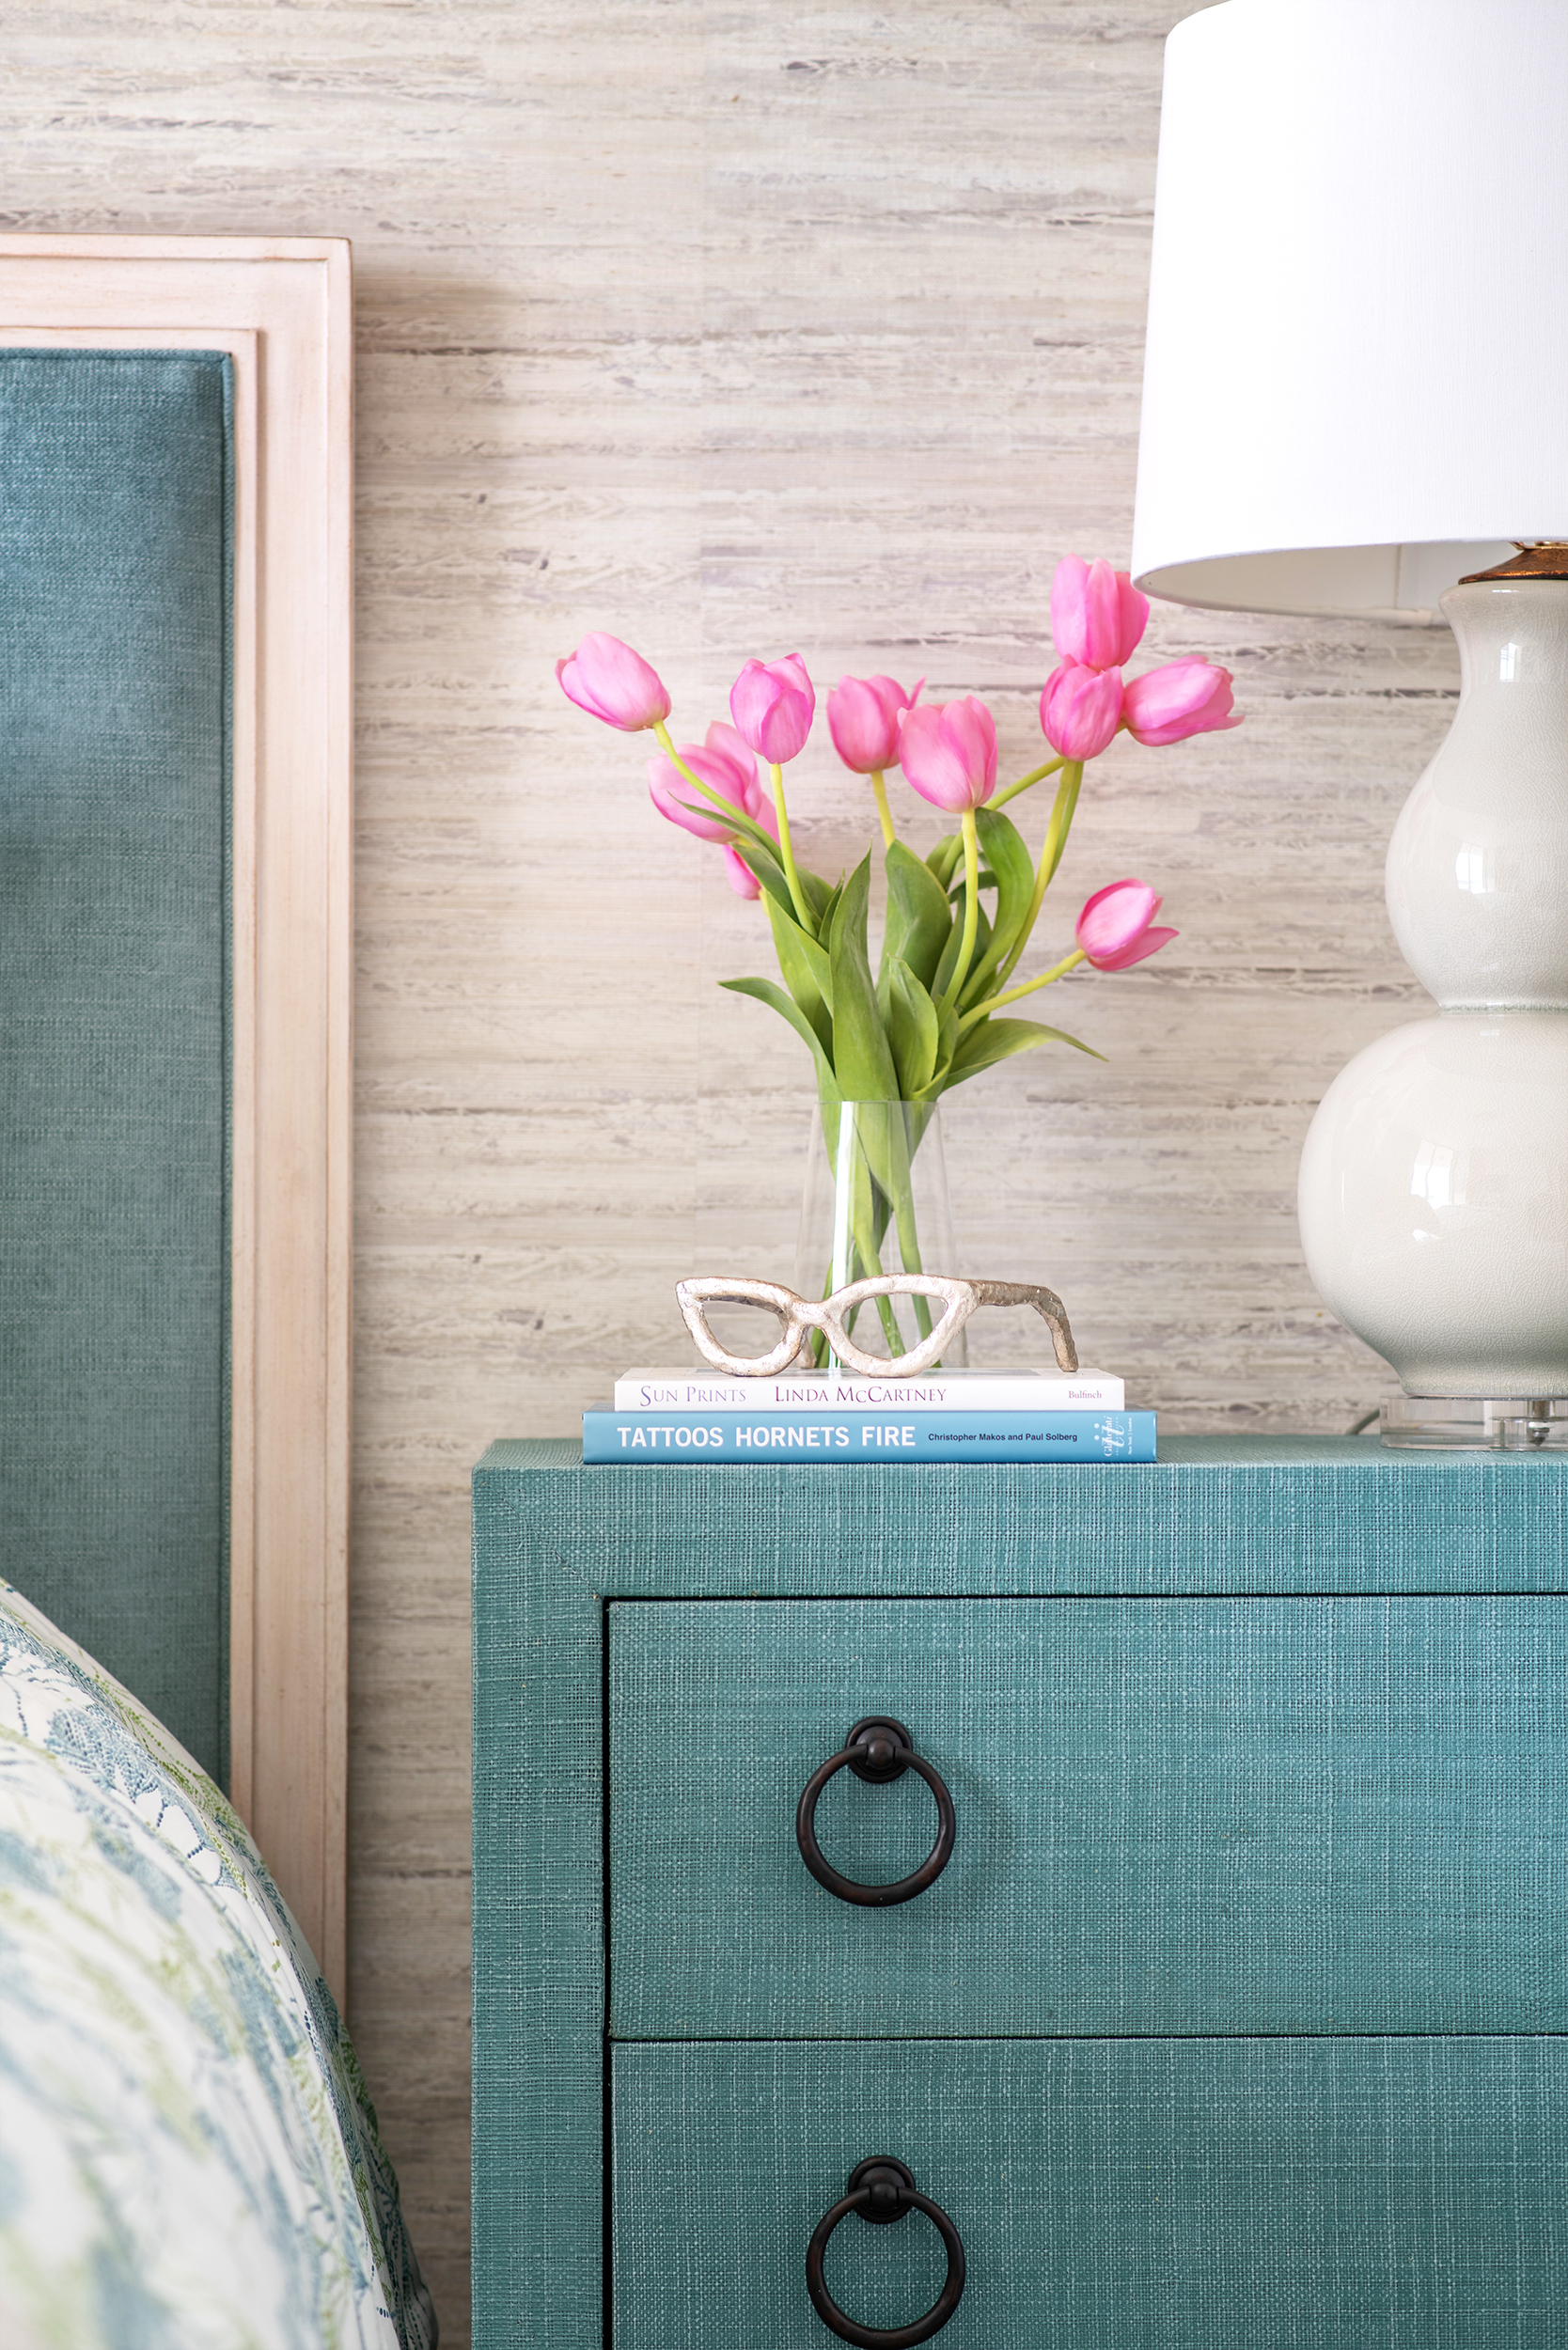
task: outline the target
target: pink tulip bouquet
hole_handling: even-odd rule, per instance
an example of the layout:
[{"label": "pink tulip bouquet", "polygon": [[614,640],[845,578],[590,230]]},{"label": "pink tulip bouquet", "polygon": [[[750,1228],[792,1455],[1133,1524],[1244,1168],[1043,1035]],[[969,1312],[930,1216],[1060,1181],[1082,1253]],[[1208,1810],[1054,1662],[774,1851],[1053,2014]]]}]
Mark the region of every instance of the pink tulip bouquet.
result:
[{"label": "pink tulip bouquet", "polygon": [[[729,695],[730,723],[710,724],[703,742],[676,744],[668,732],[669,697],[652,666],[614,636],[591,633],[557,669],[564,693],[590,714],[625,732],[651,730],[661,753],[648,762],[651,797],[666,819],[721,847],[735,891],[766,905],[783,985],[760,977],[722,982],[770,1006],[790,1024],[812,1055],[831,1156],[842,1103],[910,1104],[909,1152],[918,1145],[921,1111],[955,1086],[1009,1057],[1055,1042],[1091,1050],[1053,1026],[1000,1014],[1082,964],[1121,971],[1153,955],[1178,933],[1155,925],[1161,896],[1141,880],[1119,880],[1095,890],[1078,914],[1074,949],[1030,979],[1014,979],[1067,843],[1086,765],[1124,730],[1142,745],[1160,746],[1237,724],[1229,672],[1200,658],[1176,661],[1129,680],[1121,674],[1146,629],[1149,604],[1125,573],[1069,556],[1056,568],[1050,611],[1059,662],[1042,692],[1039,720],[1052,757],[998,792],[996,727],[983,702],[971,695],[936,706],[885,676],[842,679],[827,697],[828,731],[843,767],[870,783],[883,839],[887,904],[880,958],[873,974],[868,936],[871,853],[835,884],[800,866],[793,853],[783,770],[805,747],[815,715],[815,688],[799,655],[745,663]],[[897,1218],[904,1271],[919,1268],[917,1236],[906,1230],[908,1165],[870,1167],[870,1195],[855,1211],[862,1268],[882,1271],[879,1245],[888,1218]],[[916,794],[959,822],[923,858],[898,837],[886,779],[896,767]],[[1054,774],[1059,778],[1038,859],[1003,807]]]},{"label": "pink tulip bouquet", "polygon": [[[667,729],[670,699],[652,666],[615,637],[592,633],[557,669],[564,692],[579,706],[621,731],[652,730],[662,754],[649,760],[650,794],[663,817],[723,849],[732,887],[766,903],[784,986],[758,978],[723,982],[777,1010],[812,1053],[823,1099],[930,1101],[1003,1058],[1054,1041],[1090,1049],[1053,1026],[997,1014],[1083,964],[1117,971],[1147,959],[1178,934],[1153,922],[1162,900],[1149,885],[1129,878],[1097,889],[1080,911],[1073,950],[1030,979],[1013,982],[1066,845],[1086,766],[1123,730],[1151,747],[1236,725],[1230,673],[1201,659],[1180,660],[1127,681],[1121,671],[1144,634],[1149,604],[1125,573],[1069,556],[1057,567],[1050,605],[1059,663],[1041,694],[1040,723],[1054,757],[997,792],[996,725],[982,701],[972,696],[932,706],[887,677],[844,678],[827,696],[828,730],[843,766],[870,782],[884,840],[888,909],[877,974],[871,973],[868,941],[870,852],[848,877],[831,885],[794,859],[783,770],[805,747],[815,716],[816,693],[800,656],[745,663],[730,693],[730,723],[710,724],[703,743],[676,745]],[[898,838],[885,778],[899,766],[912,791],[960,822],[923,859]],[[1060,777],[1038,860],[1002,807],[1053,774]]]}]

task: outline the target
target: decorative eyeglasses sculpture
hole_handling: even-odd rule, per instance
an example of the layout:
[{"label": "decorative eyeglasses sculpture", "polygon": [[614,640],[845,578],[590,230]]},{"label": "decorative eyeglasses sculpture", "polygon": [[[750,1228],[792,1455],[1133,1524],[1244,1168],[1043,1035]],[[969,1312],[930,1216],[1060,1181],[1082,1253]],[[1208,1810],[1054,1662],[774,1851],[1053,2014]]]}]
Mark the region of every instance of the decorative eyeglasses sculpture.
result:
[{"label": "decorative eyeglasses sculpture", "polygon": [[[899,1274],[868,1277],[840,1288],[820,1302],[808,1301],[779,1283],[760,1279],[711,1277],[678,1282],[676,1298],[694,1341],[711,1365],[732,1375],[768,1377],[792,1369],[813,1369],[812,1333],[823,1332],[838,1362],[862,1374],[880,1378],[916,1373],[933,1367],[980,1306],[1031,1306],[1050,1327],[1056,1361],[1063,1372],[1078,1370],[1077,1353],[1064,1308],[1053,1291],[1037,1285],[937,1276]],[[939,1301],[944,1309],[938,1323],[915,1349],[889,1359],[870,1355],[855,1345],[849,1333],[856,1309],[871,1300],[907,1295]],[[705,1308],[715,1304],[755,1305],[775,1313],[781,1325],[781,1336],[770,1353],[757,1357],[736,1356],[722,1346],[708,1324]]]}]

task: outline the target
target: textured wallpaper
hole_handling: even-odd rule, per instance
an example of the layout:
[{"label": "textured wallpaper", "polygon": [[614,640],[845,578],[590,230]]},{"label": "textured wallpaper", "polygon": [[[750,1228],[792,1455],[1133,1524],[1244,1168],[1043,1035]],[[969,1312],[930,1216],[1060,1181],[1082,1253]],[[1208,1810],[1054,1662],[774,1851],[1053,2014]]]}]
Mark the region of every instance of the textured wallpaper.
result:
[{"label": "textured wallpaper", "polygon": [[[53,0],[9,30],[0,220],[15,229],[339,231],[355,240],[359,330],[358,1193],[353,2020],[442,2313],[445,2342],[465,2342],[467,1469],[493,1435],[565,1433],[619,1367],[671,1355],[674,1278],[693,1270],[790,1271],[809,1091],[804,1054],[772,1015],[714,983],[770,965],[760,916],[728,890],[720,861],[652,812],[638,744],[600,730],[557,695],[552,663],[592,626],[634,640],[676,690],[677,737],[699,736],[745,655],[801,650],[821,681],[877,669],[990,701],[1013,774],[1033,762],[1052,565],[1064,551],[1128,559],[1163,35],[1184,10],[1168,0],[915,0],[897,8],[625,0]],[[1319,1308],[1295,1235],[1294,1165],[1313,1104],[1350,1054],[1425,1003],[1395,952],[1381,901],[1387,832],[1450,714],[1458,666],[1449,634],[1164,609],[1150,628],[1151,658],[1201,650],[1234,669],[1244,728],[1154,755],[1122,742],[1093,771],[1040,943],[1047,952],[1093,886],[1131,872],[1161,885],[1180,942],[1136,972],[1065,982],[1053,1015],[1108,1057],[1042,1053],[983,1077],[952,1098],[947,1144],[967,1269],[1047,1281],[1063,1294],[1084,1348],[1175,1428],[1340,1429],[1378,1401],[1391,1376]],[[823,731],[798,763],[791,806],[808,863],[837,870],[872,821]],[[1003,1317],[996,1359],[1027,1340]]]}]

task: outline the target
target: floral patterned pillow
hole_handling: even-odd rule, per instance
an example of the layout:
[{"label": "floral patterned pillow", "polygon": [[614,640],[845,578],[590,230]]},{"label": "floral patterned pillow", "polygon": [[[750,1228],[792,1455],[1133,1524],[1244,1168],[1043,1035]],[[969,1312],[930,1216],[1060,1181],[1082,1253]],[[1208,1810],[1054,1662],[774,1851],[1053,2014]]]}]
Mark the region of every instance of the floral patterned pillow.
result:
[{"label": "floral patterned pillow", "polygon": [[435,2350],[436,2323],[399,2213],[397,2187],[352,2050],[324,1982],[244,1828],[215,1785],[136,1701],[6,1583],[0,1582],[0,2338],[9,2350],[121,2350],[128,2344],[227,2350]]}]

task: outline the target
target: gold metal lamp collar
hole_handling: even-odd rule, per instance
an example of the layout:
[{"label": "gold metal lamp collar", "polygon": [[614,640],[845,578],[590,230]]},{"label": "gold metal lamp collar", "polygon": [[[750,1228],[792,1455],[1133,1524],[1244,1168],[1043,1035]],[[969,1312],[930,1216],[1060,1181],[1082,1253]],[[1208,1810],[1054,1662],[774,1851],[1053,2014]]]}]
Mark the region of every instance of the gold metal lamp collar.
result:
[{"label": "gold metal lamp collar", "polygon": [[1464,585],[1515,580],[1568,580],[1568,541],[1559,540],[1515,542],[1518,553],[1492,569],[1462,577],[1458,584]]}]

